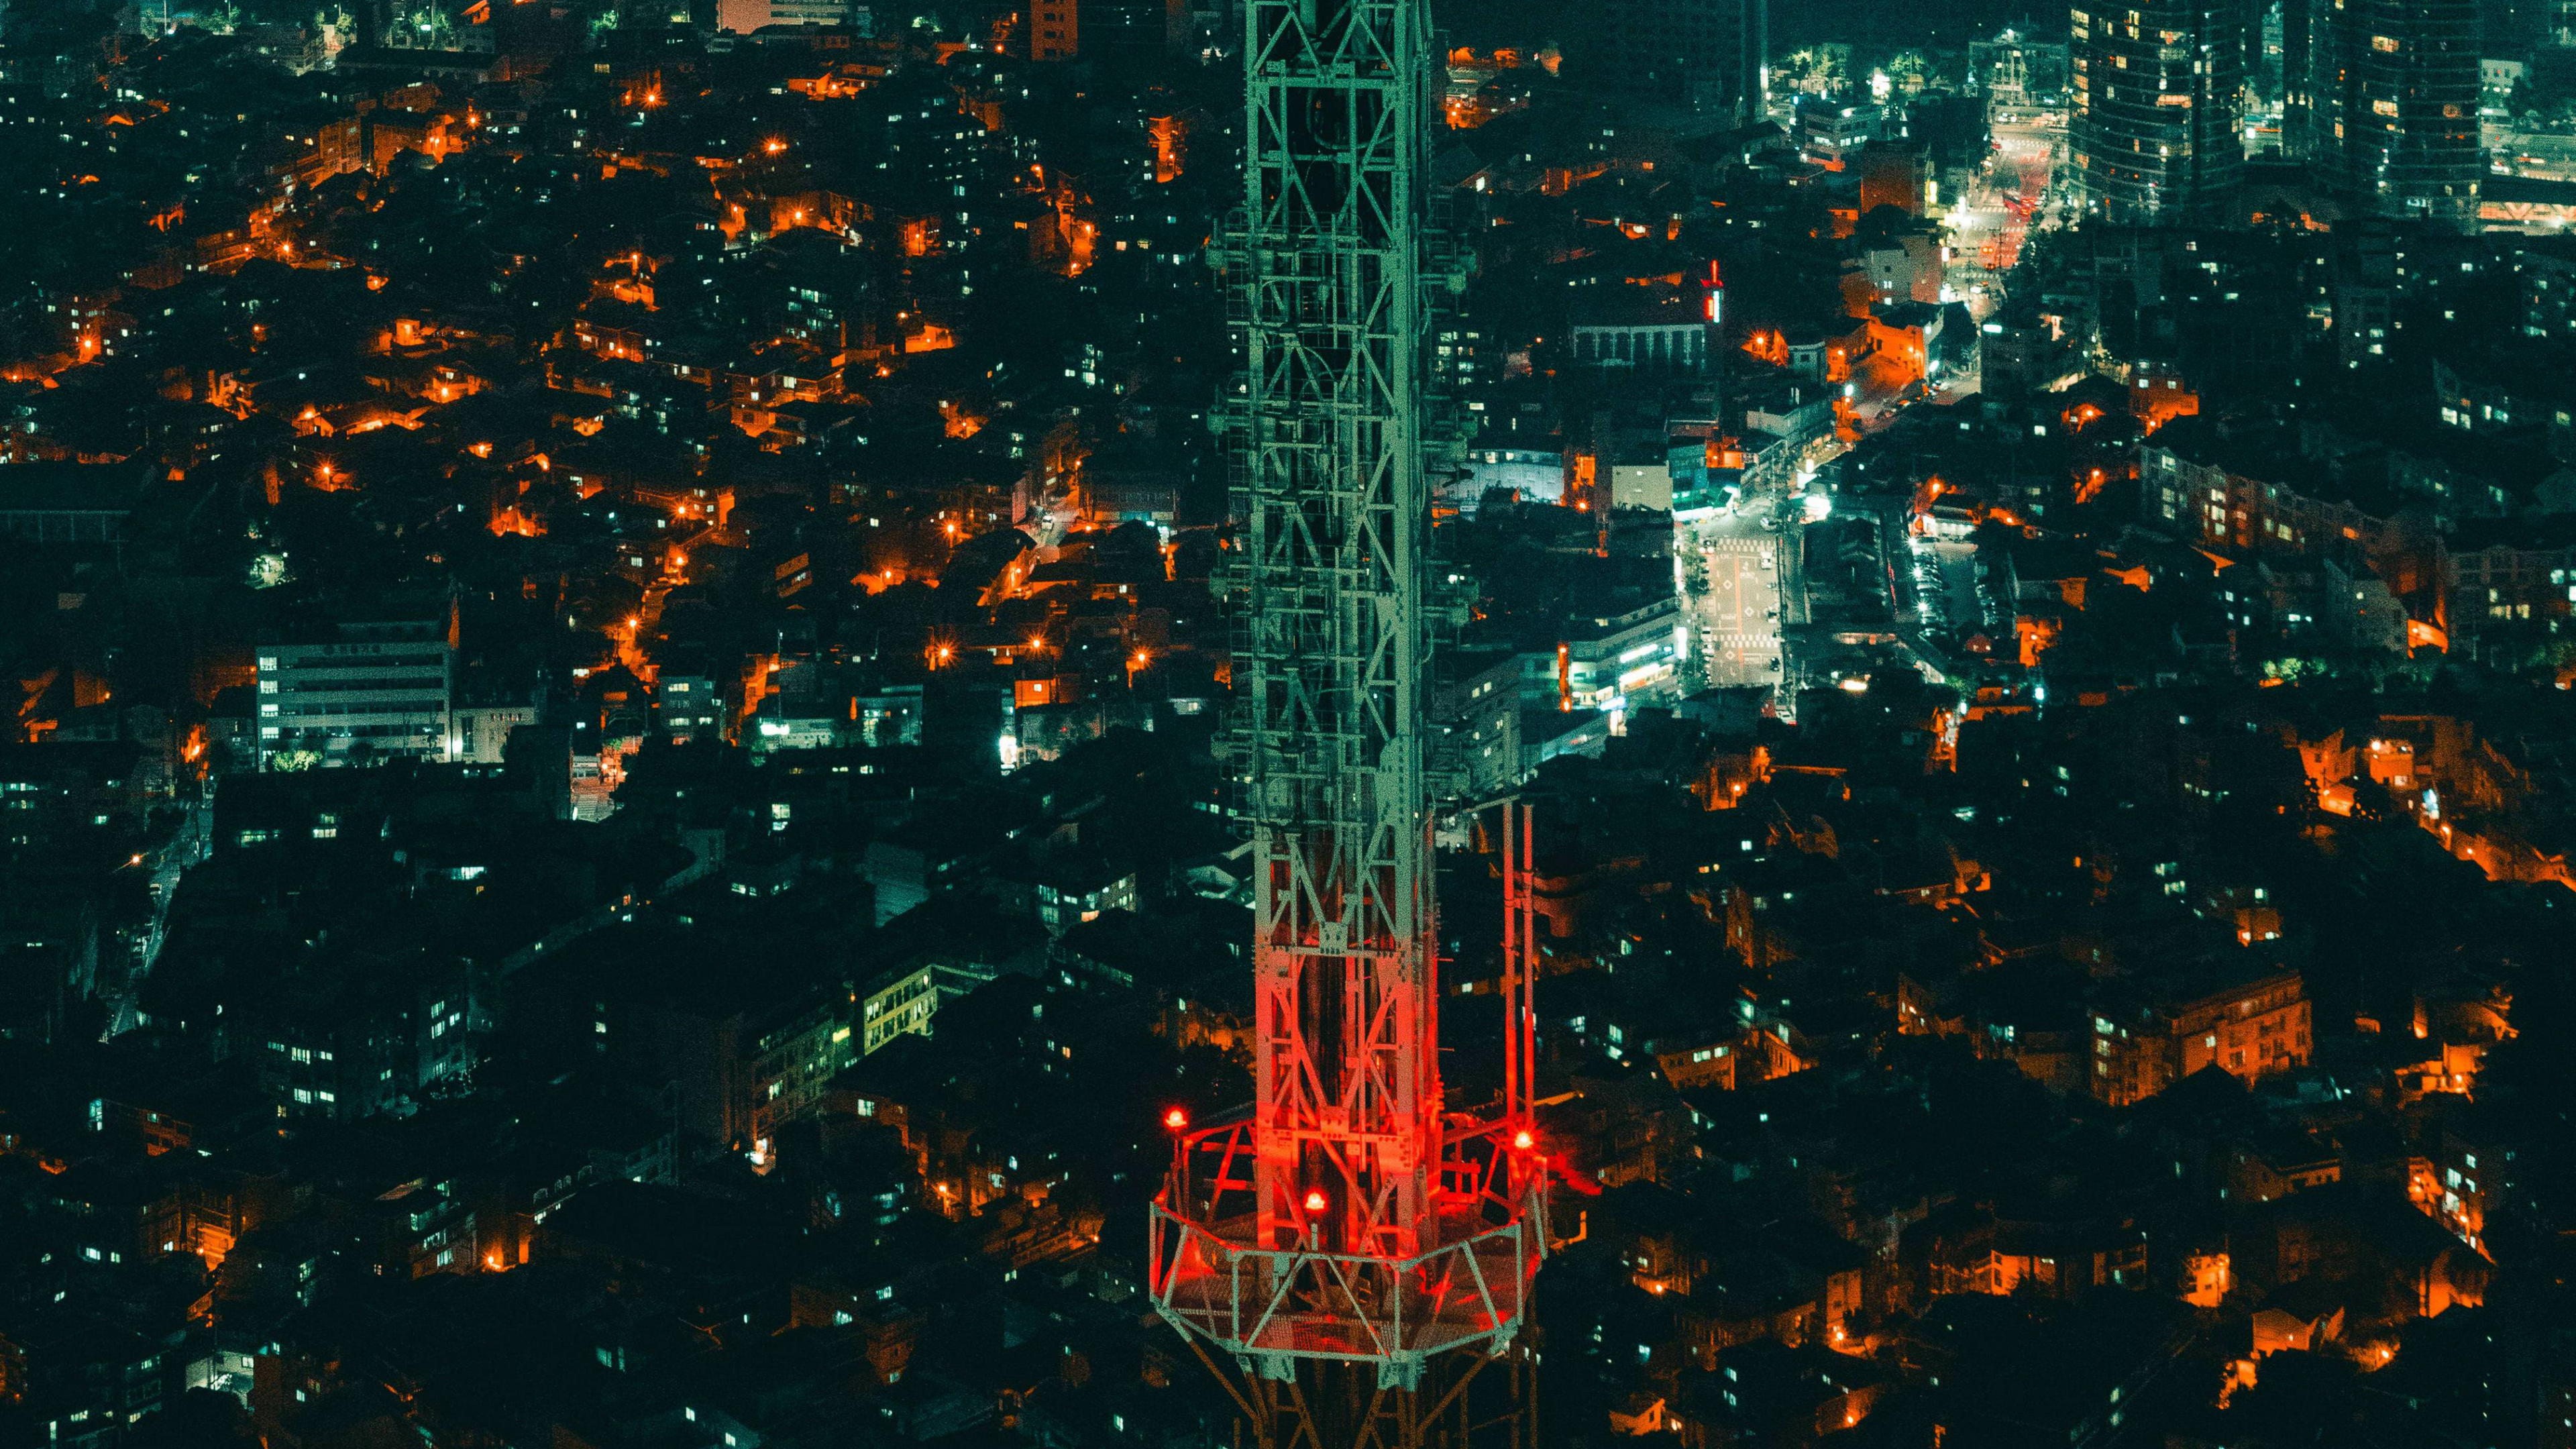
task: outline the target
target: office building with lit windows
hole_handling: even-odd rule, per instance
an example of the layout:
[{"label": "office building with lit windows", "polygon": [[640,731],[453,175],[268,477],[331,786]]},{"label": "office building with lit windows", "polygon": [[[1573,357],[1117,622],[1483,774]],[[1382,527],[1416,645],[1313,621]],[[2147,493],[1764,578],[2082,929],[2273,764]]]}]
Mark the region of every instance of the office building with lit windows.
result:
[{"label": "office building with lit windows", "polygon": [[2073,99],[2070,140],[2077,178],[2089,214],[2119,224],[2198,222],[2214,218],[2225,207],[2242,174],[2244,146],[2239,132],[2249,10],[2236,0],[2083,0],[2070,9]]},{"label": "office building with lit windows", "polygon": [[445,761],[464,753],[464,742],[452,737],[451,714],[456,648],[452,614],[429,618],[341,623],[320,641],[263,644],[257,651],[257,710],[261,767],[364,764],[401,756]]}]

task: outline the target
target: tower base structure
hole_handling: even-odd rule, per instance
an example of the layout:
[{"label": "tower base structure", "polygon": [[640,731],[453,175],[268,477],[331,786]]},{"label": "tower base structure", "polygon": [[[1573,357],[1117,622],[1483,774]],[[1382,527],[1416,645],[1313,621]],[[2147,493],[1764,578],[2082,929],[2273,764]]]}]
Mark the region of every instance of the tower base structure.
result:
[{"label": "tower base structure", "polygon": [[1381,1383],[1374,1363],[1317,1359],[1288,1361],[1286,1377],[1266,1377],[1247,1364],[1222,1362],[1193,1337],[1191,1347],[1232,1400],[1238,1416],[1235,1449],[1538,1449],[1536,1356],[1525,1342],[1495,1352],[1459,1351],[1435,1359],[1411,1388]]},{"label": "tower base structure", "polygon": [[1172,1166],[1151,1211],[1148,1286],[1152,1304],[1226,1389],[1240,1418],[1239,1445],[1254,1449],[1537,1449],[1535,1355],[1529,1328],[1535,1279],[1550,1248],[1548,1190],[1558,1172],[1536,1139],[1533,864],[1528,808],[1513,801],[1502,811],[1504,1095],[1495,1110],[1443,1113],[1426,1159],[1424,1207],[1401,1235],[1355,1234],[1322,1186],[1272,1212],[1259,1164],[1270,1138],[1257,1111],[1193,1131],[1179,1108],[1165,1118],[1174,1135]]}]

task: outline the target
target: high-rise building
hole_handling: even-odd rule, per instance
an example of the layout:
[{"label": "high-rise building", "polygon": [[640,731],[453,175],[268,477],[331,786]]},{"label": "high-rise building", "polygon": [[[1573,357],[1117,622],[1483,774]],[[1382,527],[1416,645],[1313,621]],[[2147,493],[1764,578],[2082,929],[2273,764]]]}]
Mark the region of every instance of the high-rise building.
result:
[{"label": "high-rise building", "polygon": [[2333,0],[2281,0],[2279,21],[2281,85],[2281,129],[2283,150],[2291,157],[2305,158],[2313,154],[2319,126],[2317,84],[2327,73],[2320,70],[2315,48],[2321,27],[2319,16]]},{"label": "high-rise building", "polygon": [[2074,99],[2070,139],[2080,187],[2092,214],[2122,224],[2201,221],[2227,205],[2243,169],[2243,144],[2239,130],[2251,10],[2240,0],[2077,0],[2070,17]]},{"label": "high-rise building", "polygon": [[2466,230],[2477,223],[2479,183],[2487,165],[2479,129],[2481,16],[2477,0],[2343,0],[2359,44],[2358,105],[2348,123],[2348,174],[2352,185],[2381,215],[2424,218]]},{"label": "high-rise building", "polygon": [[2374,214],[2432,221],[2463,229],[2474,225],[2486,159],[2478,128],[2482,20],[2479,0],[2293,0],[2285,9],[2285,132],[2294,152],[2313,163],[2324,180]]}]

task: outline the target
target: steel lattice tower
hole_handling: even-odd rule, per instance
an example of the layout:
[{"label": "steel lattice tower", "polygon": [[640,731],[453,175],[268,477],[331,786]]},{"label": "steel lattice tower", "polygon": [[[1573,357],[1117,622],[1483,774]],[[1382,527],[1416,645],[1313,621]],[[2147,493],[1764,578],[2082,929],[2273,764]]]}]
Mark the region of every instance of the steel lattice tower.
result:
[{"label": "steel lattice tower", "polygon": [[[1182,1134],[1153,1221],[1151,1288],[1158,1308],[1222,1377],[1262,1449],[1368,1449],[1456,1443],[1497,1422],[1525,1440],[1527,1353],[1513,1351],[1544,1245],[1542,1165],[1531,1149],[1525,928],[1508,931],[1509,1062],[1502,1111],[1483,1118],[1445,1111],[1438,1065],[1435,915],[1423,715],[1429,681],[1428,326],[1426,173],[1434,55],[1425,0],[1249,0],[1245,202],[1223,254],[1243,370],[1230,409],[1238,522],[1235,756],[1257,865],[1255,1099],[1249,1118]],[[1495,1362],[1507,1395],[1467,1387]]]}]

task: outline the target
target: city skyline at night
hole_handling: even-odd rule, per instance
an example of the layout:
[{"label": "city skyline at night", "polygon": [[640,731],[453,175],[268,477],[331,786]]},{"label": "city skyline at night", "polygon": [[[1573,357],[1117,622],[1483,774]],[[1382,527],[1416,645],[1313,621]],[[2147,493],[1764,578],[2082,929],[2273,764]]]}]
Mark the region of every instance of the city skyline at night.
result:
[{"label": "city skyline at night", "polygon": [[1971,1449],[2576,1444],[2566,1044],[2576,1032],[2576,10],[2558,0],[535,0],[5,0],[0,16],[0,1449],[898,1449]]}]

